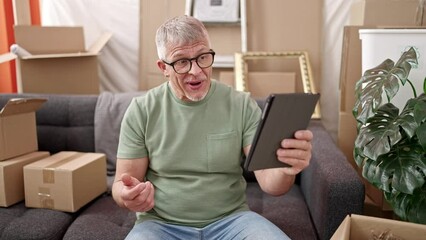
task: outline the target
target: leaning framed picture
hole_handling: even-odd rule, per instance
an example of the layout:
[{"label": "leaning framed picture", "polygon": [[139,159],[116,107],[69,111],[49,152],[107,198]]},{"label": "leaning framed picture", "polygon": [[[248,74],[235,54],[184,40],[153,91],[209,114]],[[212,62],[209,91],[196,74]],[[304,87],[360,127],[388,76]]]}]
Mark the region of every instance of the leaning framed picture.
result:
[{"label": "leaning framed picture", "polygon": [[238,22],[240,13],[239,8],[239,0],[193,0],[193,16],[198,19],[204,22]]},{"label": "leaning framed picture", "polygon": [[[282,58],[293,59],[297,59],[299,63],[300,73],[303,89],[303,93],[317,93],[315,87],[313,79],[311,67],[309,59],[309,54],[305,51],[295,51],[273,52],[253,52],[235,53],[235,64],[234,68],[235,76],[235,84],[236,90],[250,92],[250,87],[248,83],[248,75],[249,71],[247,62],[250,60],[269,59],[278,59]],[[321,119],[320,107],[318,102],[315,108],[312,118],[317,119]]]}]

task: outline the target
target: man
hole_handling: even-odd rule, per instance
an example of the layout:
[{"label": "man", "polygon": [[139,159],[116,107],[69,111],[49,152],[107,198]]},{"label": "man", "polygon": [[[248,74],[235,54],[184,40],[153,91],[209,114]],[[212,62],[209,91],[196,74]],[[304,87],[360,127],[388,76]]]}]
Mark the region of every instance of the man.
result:
[{"label": "man", "polygon": [[[246,93],[238,92],[211,79],[214,56],[207,31],[199,20],[188,16],[180,16],[168,20],[157,30],[156,42],[159,59],[156,64],[169,81],[149,91],[146,95],[133,99],[122,122],[117,160],[116,178],[113,185],[113,196],[118,205],[137,212],[137,222],[126,239],[289,239],[280,229],[261,216],[249,210],[245,196],[246,183],[242,175],[240,159],[242,153],[247,155],[259,121],[261,112],[255,101]],[[311,156],[311,147],[312,133],[307,130],[295,132],[295,139],[285,139],[277,151],[277,159],[290,165],[292,167],[260,170],[254,173],[263,191],[273,195],[284,195],[291,187],[295,179],[295,175],[308,166]]]}]

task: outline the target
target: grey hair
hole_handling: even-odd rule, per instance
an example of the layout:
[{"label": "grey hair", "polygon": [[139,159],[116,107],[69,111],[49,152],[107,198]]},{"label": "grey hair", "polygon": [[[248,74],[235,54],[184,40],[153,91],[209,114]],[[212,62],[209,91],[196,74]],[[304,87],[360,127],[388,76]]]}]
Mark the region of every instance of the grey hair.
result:
[{"label": "grey hair", "polygon": [[166,52],[168,47],[174,46],[185,45],[190,44],[196,41],[206,39],[209,47],[210,47],[210,41],[208,33],[205,27],[202,22],[197,19],[193,17],[184,15],[185,16],[178,16],[170,19],[161,25],[157,30],[155,40],[159,59],[166,60]]}]

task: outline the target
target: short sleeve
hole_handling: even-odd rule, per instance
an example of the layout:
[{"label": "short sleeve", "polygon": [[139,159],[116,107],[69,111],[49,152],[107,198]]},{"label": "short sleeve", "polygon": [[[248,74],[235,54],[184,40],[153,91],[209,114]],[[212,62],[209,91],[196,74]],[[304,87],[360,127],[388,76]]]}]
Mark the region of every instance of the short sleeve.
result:
[{"label": "short sleeve", "polygon": [[117,158],[128,159],[148,157],[148,152],[145,143],[145,136],[146,116],[146,112],[144,110],[142,102],[143,98],[134,98],[127,109],[122,121],[121,124],[119,141],[117,154]]},{"label": "short sleeve", "polygon": [[256,133],[257,127],[259,123],[261,116],[261,110],[256,101],[252,98],[248,96],[247,97],[244,106],[244,116],[243,121],[244,119],[243,128],[243,147],[245,147],[251,144],[253,140]]}]

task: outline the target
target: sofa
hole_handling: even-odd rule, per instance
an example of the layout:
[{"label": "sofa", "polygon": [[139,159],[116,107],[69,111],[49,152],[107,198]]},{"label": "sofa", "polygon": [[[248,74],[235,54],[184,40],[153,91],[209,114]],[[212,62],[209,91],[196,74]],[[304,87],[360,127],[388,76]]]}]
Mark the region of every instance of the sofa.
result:
[{"label": "sofa", "polygon": [[[110,189],[115,170],[115,155],[117,147],[120,123],[125,110],[133,97],[143,95],[145,92],[123,93],[104,92],[98,95],[66,95],[44,94],[0,94],[0,109],[11,98],[45,98],[49,100],[36,112],[38,145],[40,151],[48,151],[52,154],[63,151],[100,152],[107,155],[107,174],[106,179],[109,187],[107,191],[74,213],[69,213],[48,209],[26,208],[23,201],[6,208],[0,208],[0,239],[44,239],[105,239],[123,239],[133,226],[135,219],[135,214],[116,205],[111,196]],[[296,183],[288,193],[279,197],[271,196],[262,192],[251,172],[243,172],[248,184],[246,193],[249,207],[272,221],[293,239],[329,239],[347,214],[362,214],[364,202],[364,186],[357,173],[348,162],[323,126],[320,119],[310,121],[309,128],[314,133],[313,154],[310,166],[297,176]],[[259,106],[263,107],[263,100],[257,99]]]}]

